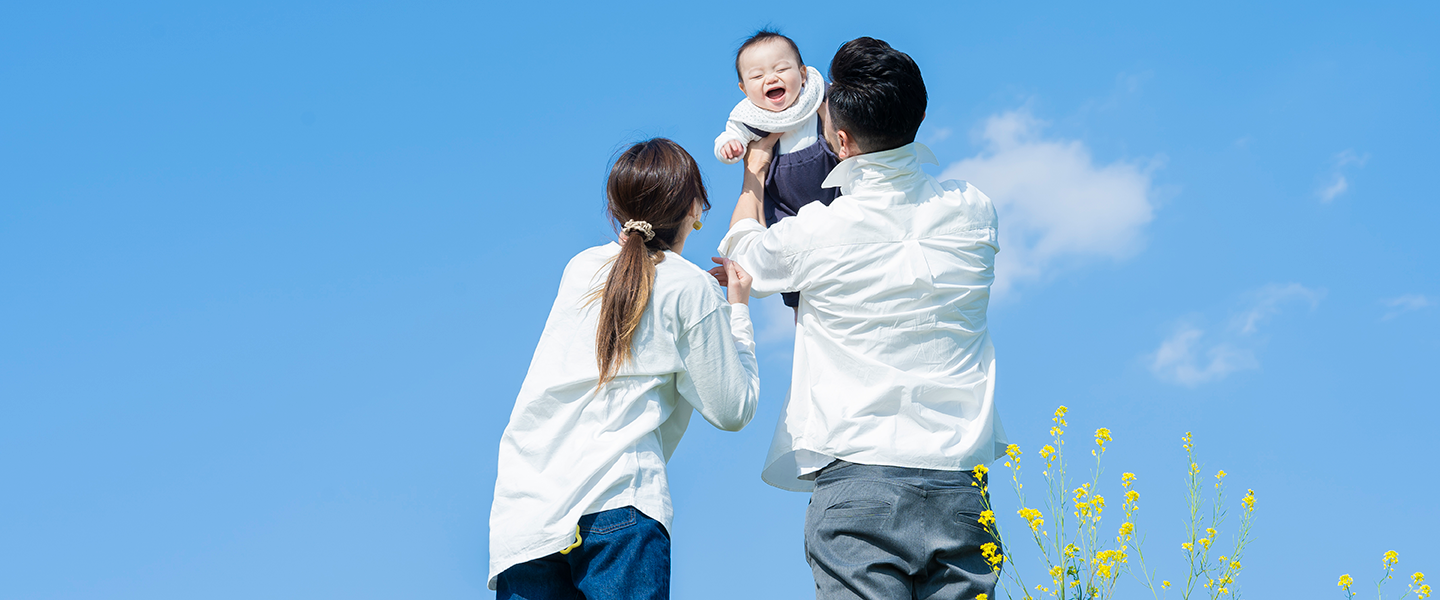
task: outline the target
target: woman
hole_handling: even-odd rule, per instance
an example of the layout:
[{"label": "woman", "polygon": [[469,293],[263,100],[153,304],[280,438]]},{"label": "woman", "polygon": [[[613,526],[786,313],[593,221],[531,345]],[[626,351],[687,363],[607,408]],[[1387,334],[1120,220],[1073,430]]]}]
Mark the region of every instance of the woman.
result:
[{"label": "woman", "polygon": [[710,424],[727,431],[739,430],[752,418],[758,401],[758,376],[747,303],[751,278],[736,263],[724,263],[728,293],[723,293],[710,274],[679,256],[687,236],[710,206],[696,161],[675,142],[660,137],[631,146],[616,159],[605,187],[610,215],[621,228],[620,242],[587,249],[570,260],[500,445],[498,474],[490,524],[490,579],[499,599],[603,598],[669,598],[671,508],[665,465],[696,409]]}]

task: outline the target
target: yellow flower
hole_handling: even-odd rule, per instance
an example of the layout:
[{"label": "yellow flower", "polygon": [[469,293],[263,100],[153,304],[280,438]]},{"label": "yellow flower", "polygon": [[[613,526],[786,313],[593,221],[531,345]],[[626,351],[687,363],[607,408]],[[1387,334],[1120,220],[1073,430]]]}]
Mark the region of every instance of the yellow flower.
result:
[{"label": "yellow flower", "polygon": [[1211,544],[1211,539],[1207,538],[1202,538],[1196,541],[1201,544],[1207,551]]},{"label": "yellow flower", "polygon": [[1193,551],[1193,544],[1191,543],[1183,543],[1181,544],[1183,549],[1188,552]]},{"label": "yellow flower", "polygon": [[998,547],[995,543],[987,542],[981,546],[982,556],[988,558],[994,555],[997,551]]},{"label": "yellow flower", "polygon": [[1129,490],[1126,494],[1126,502],[1133,503],[1137,501],[1139,495],[1137,491],[1133,490]]},{"label": "yellow flower", "polygon": [[1050,576],[1054,579],[1059,579],[1063,573],[1063,568],[1057,565],[1052,567],[1049,572]]},{"label": "yellow flower", "polygon": [[1246,496],[1242,498],[1242,502],[1245,506],[1247,511],[1250,511],[1254,509],[1255,499],[1255,495],[1253,489],[1247,491]]},{"label": "yellow flower", "polygon": [[1052,437],[1058,437],[1064,433],[1063,429],[1062,429],[1057,426],[1054,426],[1050,428],[1049,432]]},{"label": "yellow flower", "polygon": [[1111,568],[1110,564],[1101,564],[1096,567],[1097,575],[1103,579],[1109,579],[1111,572]]},{"label": "yellow flower", "polygon": [[995,522],[994,513],[990,510],[983,510],[978,520],[978,522],[983,526],[988,527]]},{"label": "yellow flower", "polygon": [[1431,591],[1430,586],[1428,584],[1419,586],[1418,594],[1417,598],[1420,600],[1424,600],[1431,596]]},{"label": "yellow flower", "polygon": [[1200,469],[1199,465],[1195,463],[1191,462],[1191,472],[1194,473],[1199,473]]},{"label": "yellow flower", "polygon": [[1162,588],[1164,589],[1168,589],[1171,585],[1171,583],[1167,580],[1162,580]]},{"label": "yellow flower", "polygon": [[1242,569],[1241,563],[1237,561],[1230,561],[1230,569],[1237,571]]},{"label": "yellow flower", "polygon": [[1223,480],[1223,478],[1228,474],[1223,470],[1219,470],[1216,475],[1217,480]]},{"label": "yellow flower", "polygon": [[1126,472],[1122,474],[1122,487],[1128,488],[1136,478],[1133,473]]},{"label": "yellow flower", "polygon": [[988,600],[988,595],[984,593],[980,593],[976,596],[976,600]]},{"label": "yellow flower", "polygon": [[1338,582],[1338,586],[1347,591],[1354,582],[1353,578],[1349,574],[1345,574],[1340,577]]},{"label": "yellow flower", "polygon": [[1387,551],[1384,556],[1384,561],[1386,566],[1390,566],[1398,564],[1398,554],[1394,550],[1390,551]]},{"label": "yellow flower", "polygon": [[1062,419],[1066,414],[1068,410],[1067,406],[1061,405],[1055,410],[1054,417],[1057,419]]},{"label": "yellow flower", "polygon": [[985,464],[981,464],[976,466],[973,470],[974,476],[977,480],[982,479],[988,472],[988,468]]},{"label": "yellow flower", "polygon": [[1415,585],[1423,584],[1424,580],[1424,574],[1421,572],[1417,572],[1412,575],[1412,580]]},{"label": "yellow flower", "polygon": [[1212,538],[1216,535],[1217,531],[1215,529],[1211,528],[1207,528],[1206,531],[1208,535],[1206,536]]},{"label": "yellow flower", "polygon": [[1107,428],[1100,428],[1096,430],[1095,436],[1097,445],[1103,446],[1105,442],[1112,441],[1110,430]]},{"label": "yellow flower", "polygon": [[1134,531],[1134,527],[1133,523],[1129,522],[1123,522],[1119,529],[1119,534],[1123,536],[1132,534]]},{"label": "yellow flower", "polygon": [[1069,557],[1074,557],[1077,553],[1078,555],[1079,547],[1072,543],[1071,544],[1067,544],[1063,551],[1064,556]]},{"label": "yellow flower", "polygon": [[1006,454],[1013,460],[1017,460],[1022,453],[1018,445],[1011,444],[1006,447]]},{"label": "yellow flower", "polygon": [[1221,586],[1218,590],[1218,594],[1221,595],[1228,593],[1228,588]]}]

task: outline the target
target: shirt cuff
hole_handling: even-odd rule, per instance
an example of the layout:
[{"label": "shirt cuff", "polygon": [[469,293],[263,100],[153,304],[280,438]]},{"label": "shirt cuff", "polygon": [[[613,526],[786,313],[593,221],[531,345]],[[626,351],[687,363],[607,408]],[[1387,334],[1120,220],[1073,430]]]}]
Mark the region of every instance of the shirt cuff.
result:
[{"label": "shirt cuff", "polygon": [[733,140],[740,142],[742,146],[746,144],[745,140],[741,139],[728,130],[719,135],[715,141],[714,153],[716,158],[725,164],[734,164],[740,161],[744,154],[731,159],[727,159],[722,155],[721,150],[726,143]]},{"label": "shirt cuff", "polygon": [[738,351],[753,353],[755,349],[754,334],[748,304],[731,304],[730,328],[735,340]]},{"label": "shirt cuff", "polygon": [[733,254],[742,240],[753,234],[763,234],[766,228],[753,218],[746,218],[733,225],[719,243],[718,251],[722,257],[733,258]]}]

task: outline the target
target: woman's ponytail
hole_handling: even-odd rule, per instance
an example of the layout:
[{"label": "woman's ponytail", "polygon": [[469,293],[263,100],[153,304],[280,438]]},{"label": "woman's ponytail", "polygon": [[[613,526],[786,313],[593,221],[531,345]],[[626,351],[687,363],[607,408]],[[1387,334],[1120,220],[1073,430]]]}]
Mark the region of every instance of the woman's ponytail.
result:
[{"label": "woman's ponytail", "polygon": [[640,325],[654,288],[656,265],[664,260],[663,250],[670,249],[687,217],[698,202],[705,211],[710,207],[698,166],[692,157],[670,139],[656,138],[633,145],[617,157],[607,181],[606,192],[610,213],[617,223],[625,223],[621,231],[621,251],[613,261],[603,289],[598,291],[601,302],[596,338],[596,355],[600,387],[614,378],[621,366],[632,359],[634,336]]}]

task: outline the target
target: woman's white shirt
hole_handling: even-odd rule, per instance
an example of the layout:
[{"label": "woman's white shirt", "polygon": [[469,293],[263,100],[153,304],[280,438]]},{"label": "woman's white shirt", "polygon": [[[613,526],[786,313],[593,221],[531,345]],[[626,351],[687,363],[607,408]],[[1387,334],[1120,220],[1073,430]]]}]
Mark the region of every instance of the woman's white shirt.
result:
[{"label": "woman's white shirt", "polygon": [[748,306],[727,304],[723,290],[707,272],[670,251],[657,267],[652,296],[634,338],[632,360],[622,366],[613,380],[597,390],[595,339],[600,302],[590,294],[602,287],[621,246],[613,243],[585,250],[570,260],[500,444],[495,496],[490,519],[490,589],[495,589],[497,576],[511,566],[558,552],[574,542],[576,524],[582,515],[632,505],[670,530],[673,518],[665,466],[687,426],[693,410],[719,429],[737,431],[753,417],[758,401],[758,372]]}]

